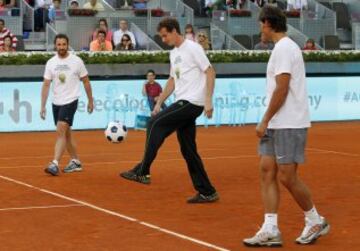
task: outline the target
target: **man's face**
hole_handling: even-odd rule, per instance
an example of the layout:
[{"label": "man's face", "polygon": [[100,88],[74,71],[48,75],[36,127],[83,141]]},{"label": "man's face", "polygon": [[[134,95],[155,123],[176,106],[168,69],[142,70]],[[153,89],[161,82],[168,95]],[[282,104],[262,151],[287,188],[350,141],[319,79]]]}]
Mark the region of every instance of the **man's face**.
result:
[{"label": "man's face", "polygon": [[128,28],[128,23],[126,21],[122,20],[121,20],[119,24],[121,30],[126,31]]},{"label": "man's face", "polygon": [[98,40],[101,44],[102,43],[105,41],[105,35],[102,33],[98,33]]},{"label": "man's face", "polygon": [[97,0],[90,0],[91,5],[95,6],[97,2]]},{"label": "man's face", "polygon": [[72,3],[71,4],[71,9],[77,9],[79,7],[78,3],[74,2]]},{"label": "man's face", "polygon": [[59,9],[61,4],[60,3],[59,1],[53,1],[53,2],[55,9]]},{"label": "man's face", "polygon": [[62,57],[66,56],[66,55],[68,51],[68,44],[66,39],[62,38],[58,38],[56,41],[56,48],[58,55]]},{"label": "man's face", "polygon": [[174,46],[175,45],[176,37],[177,39],[177,34],[175,28],[172,32],[168,32],[166,28],[161,28],[161,30],[159,32],[160,37],[161,37],[163,42],[170,46]]},{"label": "man's face", "polygon": [[0,23],[0,31],[2,31],[3,30],[5,26],[3,22],[1,20]]},{"label": "man's face", "polygon": [[270,25],[266,20],[265,23],[261,22],[260,23],[261,39],[263,41],[271,41],[272,36],[271,38],[272,30]]}]

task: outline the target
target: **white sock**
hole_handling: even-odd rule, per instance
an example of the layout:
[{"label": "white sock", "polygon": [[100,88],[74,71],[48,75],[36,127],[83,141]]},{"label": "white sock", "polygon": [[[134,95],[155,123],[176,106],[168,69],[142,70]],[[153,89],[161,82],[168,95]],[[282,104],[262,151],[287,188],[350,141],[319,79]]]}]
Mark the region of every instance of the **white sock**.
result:
[{"label": "white sock", "polygon": [[51,161],[57,166],[59,165],[58,161],[56,160]]},{"label": "white sock", "polygon": [[72,161],[79,165],[81,163],[80,160],[76,159],[72,159],[71,161]]},{"label": "white sock", "polygon": [[261,231],[267,231],[272,233],[280,231],[278,229],[278,215],[276,214],[270,213],[266,213],[264,216],[264,222],[261,228]]},{"label": "white sock", "polygon": [[310,210],[306,212],[304,212],[305,217],[308,218],[312,225],[313,224],[321,224],[322,222],[321,218],[316,209],[314,205],[313,208]]}]

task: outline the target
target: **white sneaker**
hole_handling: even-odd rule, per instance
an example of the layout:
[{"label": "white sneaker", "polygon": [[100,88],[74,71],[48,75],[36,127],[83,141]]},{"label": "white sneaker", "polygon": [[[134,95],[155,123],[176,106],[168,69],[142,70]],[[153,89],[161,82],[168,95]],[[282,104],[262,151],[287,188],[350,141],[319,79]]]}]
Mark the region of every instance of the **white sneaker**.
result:
[{"label": "white sneaker", "polygon": [[305,226],[300,236],[296,239],[296,243],[305,245],[314,243],[319,237],[325,235],[329,232],[330,228],[330,226],[326,219],[323,217],[321,217],[322,223],[320,224],[314,224],[316,225],[310,223],[309,219],[305,218]]},{"label": "white sneaker", "polygon": [[265,229],[261,228],[253,237],[244,239],[243,241],[244,245],[251,247],[260,247],[264,246],[271,247],[281,247],[282,245],[282,240],[280,231],[276,228],[276,230],[272,231]]}]

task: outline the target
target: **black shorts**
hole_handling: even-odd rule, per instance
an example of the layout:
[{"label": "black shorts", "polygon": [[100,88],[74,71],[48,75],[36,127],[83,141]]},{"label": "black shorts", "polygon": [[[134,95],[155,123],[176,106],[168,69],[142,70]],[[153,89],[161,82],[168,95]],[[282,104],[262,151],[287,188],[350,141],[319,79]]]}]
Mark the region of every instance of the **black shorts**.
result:
[{"label": "black shorts", "polygon": [[55,126],[57,123],[59,121],[65,122],[69,124],[69,126],[72,126],[75,113],[77,109],[78,104],[78,100],[76,100],[68,104],[58,106],[58,105],[53,104],[52,106],[53,110],[53,114]]}]

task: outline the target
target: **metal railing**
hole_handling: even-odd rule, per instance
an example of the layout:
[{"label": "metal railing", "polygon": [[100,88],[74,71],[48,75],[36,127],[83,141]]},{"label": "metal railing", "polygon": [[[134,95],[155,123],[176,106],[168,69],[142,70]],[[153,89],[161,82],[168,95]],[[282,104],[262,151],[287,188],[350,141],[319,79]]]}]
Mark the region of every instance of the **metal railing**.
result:
[{"label": "metal railing", "polygon": [[[303,33],[292,26],[288,24],[287,27],[288,30],[287,31],[288,36],[298,44],[300,48],[304,48],[303,47],[308,39],[310,38]],[[321,50],[324,49],[317,43],[315,43],[316,47],[317,48]]]},{"label": "metal railing", "polygon": [[213,24],[211,24],[210,31],[211,35],[211,39],[212,49],[215,50],[246,50],[246,48],[238,42],[230,35],[217,26]]},{"label": "metal railing", "polygon": [[194,20],[194,10],[190,7],[181,1],[176,1],[176,14],[178,18],[183,17],[187,18],[186,19],[186,23],[188,24],[192,24],[193,26]]},{"label": "metal railing", "polygon": [[27,30],[34,31],[34,17],[35,19],[34,12],[34,8],[28,4],[25,0],[21,0],[21,5],[23,16],[23,26],[24,30]]},{"label": "metal railing", "polygon": [[142,30],[134,23],[131,23],[130,25],[130,29],[133,33],[136,39],[138,49],[147,50],[164,50],[155,42]]}]

